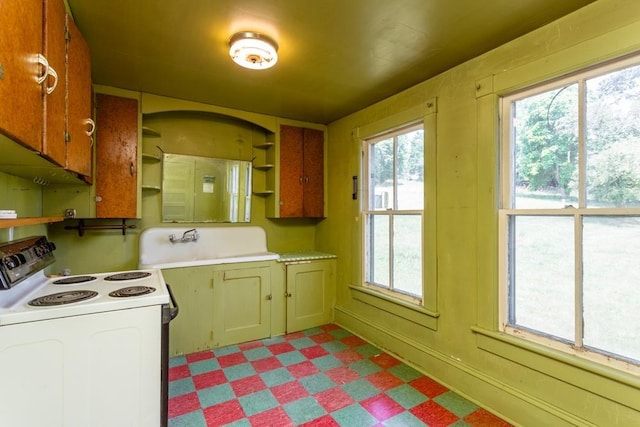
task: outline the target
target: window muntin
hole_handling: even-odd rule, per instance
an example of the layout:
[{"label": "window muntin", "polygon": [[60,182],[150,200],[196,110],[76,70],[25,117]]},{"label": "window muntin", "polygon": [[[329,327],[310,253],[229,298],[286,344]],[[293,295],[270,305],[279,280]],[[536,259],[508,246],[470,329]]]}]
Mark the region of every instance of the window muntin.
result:
[{"label": "window muntin", "polygon": [[421,300],[423,293],[423,253],[422,249],[423,231],[424,187],[424,134],[423,125],[419,124],[397,130],[365,141],[364,148],[366,187],[363,213],[364,255],[364,280],[366,285]]},{"label": "window muntin", "polygon": [[640,336],[640,321],[634,313],[640,305],[640,287],[636,284],[640,273],[640,158],[640,62],[637,58],[598,68],[502,99],[502,188],[500,224],[502,268],[501,281],[501,329],[524,338],[548,344],[580,356],[640,372],[640,342],[632,337]]}]

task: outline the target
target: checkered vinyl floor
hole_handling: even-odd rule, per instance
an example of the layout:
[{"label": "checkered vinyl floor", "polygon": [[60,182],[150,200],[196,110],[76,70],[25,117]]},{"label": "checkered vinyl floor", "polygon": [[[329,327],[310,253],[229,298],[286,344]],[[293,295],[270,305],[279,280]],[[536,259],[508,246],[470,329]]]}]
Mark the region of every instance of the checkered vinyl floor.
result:
[{"label": "checkered vinyl floor", "polygon": [[356,427],[377,426],[509,426],[509,424],[356,336],[332,324],[282,336],[170,358],[169,381],[169,427],[254,426],[352,426]]}]

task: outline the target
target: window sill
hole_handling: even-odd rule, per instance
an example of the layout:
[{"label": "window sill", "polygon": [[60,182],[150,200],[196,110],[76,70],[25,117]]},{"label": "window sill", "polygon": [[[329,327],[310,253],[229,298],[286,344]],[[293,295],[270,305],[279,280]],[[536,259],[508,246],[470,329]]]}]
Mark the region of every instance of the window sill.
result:
[{"label": "window sill", "polygon": [[350,286],[352,297],[356,300],[393,314],[422,326],[433,330],[437,330],[437,321],[439,313],[428,310],[421,306],[409,302],[400,298],[397,298],[372,289],[360,286]]},{"label": "window sill", "polygon": [[477,345],[481,349],[554,378],[608,399],[614,400],[636,410],[640,410],[640,402],[637,398],[637,391],[640,386],[640,377],[556,350],[506,334],[472,326],[472,331],[478,335]]}]

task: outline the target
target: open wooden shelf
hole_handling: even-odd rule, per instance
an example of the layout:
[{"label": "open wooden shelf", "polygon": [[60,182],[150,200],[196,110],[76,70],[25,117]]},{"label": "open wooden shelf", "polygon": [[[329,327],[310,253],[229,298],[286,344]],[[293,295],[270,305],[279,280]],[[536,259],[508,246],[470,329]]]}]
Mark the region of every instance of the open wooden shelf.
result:
[{"label": "open wooden shelf", "polygon": [[61,216],[54,216],[50,217],[31,217],[8,219],[0,219],[0,228],[10,228],[15,227],[41,224],[57,222],[61,222],[65,219]]}]

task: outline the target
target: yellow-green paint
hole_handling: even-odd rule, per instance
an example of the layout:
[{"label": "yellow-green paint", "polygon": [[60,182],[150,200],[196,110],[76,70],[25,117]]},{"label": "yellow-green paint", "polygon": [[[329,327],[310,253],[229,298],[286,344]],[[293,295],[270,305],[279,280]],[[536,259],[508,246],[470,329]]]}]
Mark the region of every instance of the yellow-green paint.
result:
[{"label": "yellow-green paint", "polygon": [[[536,426],[589,425],[625,426],[640,423],[640,378],[605,368],[543,348],[524,345],[516,339],[507,339],[497,332],[497,242],[498,100],[500,94],[640,49],[640,3],[630,0],[600,0],[558,21],[443,73],[436,77],[329,125],[329,217],[316,227],[316,249],[338,254],[336,321],[406,360],[453,389],[517,424]],[[361,228],[358,201],[350,201],[351,176],[360,174],[360,148],[353,136],[354,129],[370,126],[402,111],[410,110],[432,98],[437,98],[435,177],[426,183],[436,191],[435,204],[426,208],[425,217],[436,216],[438,228],[425,235],[425,247],[436,247],[437,327],[433,328],[414,313],[407,315],[404,307],[381,306],[367,295],[352,289],[361,283]]]},{"label": "yellow-green paint", "polygon": [[335,268],[335,259],[323,260],[293,263],[286,265],[286,315],[287,332],[299,331],[331,322],[333,318],[333,309],[335,290],[334,272]]},{"label": "yellow-green paint", "polygon": [[[327,189],[329,208],[328,218],[318,223],[311,220],[266,220],[264,199],[253,197],[252,224],[266,228],[270,251],[322,250],[337,255],[335,321],[395,354],[456,391],[517,424],[530,426],[553,425],[629,426],[640,421],[640,378],[608,369],[501,336],[497,331],[497,102],[502,93],[640,49],[640,3],[635,0],[600,0],[570,15],[367,108],[332,123],[328,126]],[[351,200],[352,175],[360,175],[360,148],[351,131],[411,109],[434,97],[438,100],[436,146],[432,154],[436,170],[428,185],[435,188],[435,202],[425,213],[437,217],[437,227],[425,236],[425,245],[436,250],[435,270],[437,326],[425,320],[434,313],[406,313],[406,309],[372,303],[367,295],[358,297],[352,287],[361,284],[361,248],[360,201]],[[137,233],[144,228],[160,225],[160,198],[156,193],[142,193],[142,219],[134,221],[139,228],[123,237],[119,232],[88,233],[84,238],[63,228],[75,221],[49,226],[49,235],[59,246],[57,268],[71,267],[74,273],[134,268],[137,263]],[[211,295],[214,269],[182,274],[180,268],[166,275],[170,283],[181,281],[194,287],[178,290],[185,301],[202,302],[202,308],[189,313],[181,312],[183,322],[209,321],[213,304],[196,294]],[[16,197],[11,180],[0,174],[0,200]],[[271,267],[271,287],[286,283],[282,265]],[[203,327],[193,345],[211,345],[210,330]],[[40,209],[38,200],[11,202],[7,208],[34,207]],[[272,317],[271,323],[282,332],[285,316]],[[41,191],[30,182],[18,180],[34,195]],[[274,118],[262,127],[275,126]]]}]

